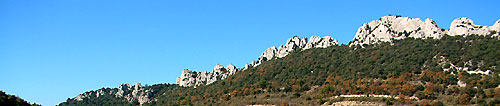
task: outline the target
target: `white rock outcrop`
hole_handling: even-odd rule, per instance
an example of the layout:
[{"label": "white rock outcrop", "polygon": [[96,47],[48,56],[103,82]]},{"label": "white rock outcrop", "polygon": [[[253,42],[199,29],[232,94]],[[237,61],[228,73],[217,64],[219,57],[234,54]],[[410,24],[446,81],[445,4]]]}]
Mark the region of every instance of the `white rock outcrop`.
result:
[{"label": "white rock outcrop", "polygon": [[[307,41],[307,38],[301,38],[297,36],[295,36],[293,37],[288,39],[285,45],[281,45],[278,49],[277,54],[276,53],[275,57],[280,58],[284,57],[290,53],[298,49],[298,48],[302,48],[306,45]],[[268,58],[269,61],[272,58]]]},{"label": "white rock outcrop", "polygon": [[208,71],[200,72],[194,72],[188,69],[184,69],[180,77],[178,77],[176,83],[180,85],[180,86],[189,87],[193,86],[196,87],[202,85],[210,84],[218,80],[222,80],[225,79],[231,75],[241,70],[242,69],[239,69],[235,66],[231,64],[227,65],[226,68],[223,66],[219,64],[218,64],[213,68],[212,72],[206,72]]},{"label": "white rock outcrop", "polygon": [[384,16],[377,20],[372,21],[368,23],[363,24],[358,30],[353,40],[350,44],[351,46],[354,45],[372,44],[380,42],[386,42],[391,41],[395,39],[403,39],[408,37],[419,38],[441,38],[444,34],[444,30],[438,27],[436,23],[431,19],[427,18],[424,22],[419,18],[415,18],[403,17],[395,15],[390,15],[388,16]]},{"label": "white rock outcrop", "polygon": [[237,67],[231,64],[230,63],[227,67],[226,65],[226,69],[229,73],[229,75],[232,75],[238,71]]},{"label": "white rock outcrop", "polygon": [[[152,100],[152,89],[146,89],[140,84],[142,83],[137,83],[133,86],[129,84],[121,84],[118,89],[117,93],[114,95],[117,97],[119,97],[123,98],[129,102],[138,101],[141,105],[144,103],[148,102]],[[132,91],[131,93],[127,94],[125,93],[128,91]]]},{"label": "white rock outcrop", "polygon": [[150,102],[153,98],[153,90],[151,89],[147,89],[140,84],[142,83],[135,83],[137,84],[133,86],[129,84],[121,84],[118,88],[110,89],[98,89],[100,90],[86,92],[82,94],[80,94],[74,98],[72,99],[79,101],[80,101],[86,98],[88,99],[91,98],[96,98],[103,95],[112,95],[119,98],[123,98],[128,102],[133,103],[131,102],[135,101],[139,102],[142,105],[144,103]]},{"label": "white rock outcrop", "polygon": [[303,50],[306,50],[312,48],[325,48],[331,46],[337,45],[339,44],[337,40],[332,38],[333,37],[327,36],[326,36],[322,38],[318,36],[311,36],[311,37],[307,43],[306,44],[304,48],[303,46]]},{"label": "white rock outcrop", "polygon": [[490,28],[489,28],[486,26],[475,25],[473,21],[471,19],[464,17],[460,18],[458,18],[453,21],[450,26],[450,28],[448,32],[448,35],[454,36],[455,35],[465,35],[465,36],[473,34],[484,35],[486,35],[490,34]]},{"label": "white rock outcrop", "polygon": [[301,38],[297,36],[291,37],[293,38],[288,39],[285,45],[281,45],[277,50],[275,46],[273,46],[265,50],[262,54],[258,59],[256,64],[253,64],[253,66],[257,66],[266,61],[277,58],[282,58],[297,50],[306,50],[312,48],[325,48],[331,46],[337,45],[339,44],[337,40],[329,36],[326,36],[322,38],[318,36],[311,36],[311,38],[308,42],[307,37],[305,37]]},{"label": "white rock outcrop", "polygon": [[[272,59],[276,56],[278,51],[277,50],[275,46],[273,46],[268,48],[267,48],[258,59],[255,64],[258,65],[265,61]],[[283,49],[281,46],[279,50],[282,50]]]},{"label": "white rock outcrop", "polygon": [[498,35],[500,32],[500,20],[497,20],[493,26],[489,27],[490,29],[491,30],[496,31]]},{"label": "white rock outcrop", "polygon": [[384,16],[377,20],[372,21],[368,23],[363,24],[358,30],[355,36],[349,45],[351,46],[358,45],[371,44],[383,42],[389,42],[410,37],[415,38],[421,38],[425,39],[428,38],[439,39],[446,34],[451,36],[462,35],[466,36],[474,34],[481,35],[485,35],[500,36],[500,20],[496,21],[494,25],[490,27],[486,26],[475,25],[471,19],[463,17],[455,19],[452,23],[449,30],[445,30],[437,26],[437,25],[433,20],[428,18],[424,22],[419,18],[415,18],[403,17],[395,15],[387,15],[389,16]]}]

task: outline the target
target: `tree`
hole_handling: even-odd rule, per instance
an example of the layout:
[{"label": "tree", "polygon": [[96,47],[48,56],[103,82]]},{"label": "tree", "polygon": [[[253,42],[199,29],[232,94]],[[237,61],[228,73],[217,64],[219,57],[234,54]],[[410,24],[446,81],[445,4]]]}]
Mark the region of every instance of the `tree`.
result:
[{"label": "tree", "polygon": [[416,88],[411,84],[407,83],[402,86],[402,90],[403,94],[408,96],[412,96],[416,90]]},{"label": "tree", "polygon": [[459,99],[459,103],[465,105],[469,104],[470,100],[471,99],[469,94],[462,94]]},{"label": "tree", "polygon": [[281,105],[282,106],[288,106],[288,103],[285,101],[283,101]]}]

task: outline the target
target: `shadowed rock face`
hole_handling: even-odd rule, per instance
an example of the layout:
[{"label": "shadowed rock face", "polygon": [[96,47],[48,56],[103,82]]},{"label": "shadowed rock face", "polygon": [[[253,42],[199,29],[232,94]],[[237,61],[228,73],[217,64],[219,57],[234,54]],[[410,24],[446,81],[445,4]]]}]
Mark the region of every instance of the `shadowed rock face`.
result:
[{"label": "shadowed rock face", "polygon": [[338,41],[329,36],[326,36],[322,38],[318,36],[312,36],[308,42],[306,37],[302,38],[296,36],[287,40],[286,44],[282,45],[278,48],[274,46],[267,48],[258,59],[257,61],[253,61],[252,64],[246,64],[245,67],[240,69],[231,64],[230,64],[225,67],[219,64],[217,64],[211,72],[194,72],[188,69],[184,69],[180,77],[178,77],[176,83],[181,86],[188,87],[194,86],[194,87],[207,84],[210,84],[218,80],[222,80],[239,71],[243,71],[251,67],[257,66],[266,61],[273,60],[271,59],[281,58],[286,56],[292,52],[299,50],[304,50],[312,48],[323,48],[335,45],[338,45]]},{"label": "shadowed rock face", "polygon": [[384,16],[377,20],[372,21],[368,23],[363,24],[358,30],[354,38],[350,43],[349,46],[357,45],[372,44],[382,42],[389,42],[395,40],[402,39],[410,37],[415,38],[422,38],[424,39],[429,38],[440,39],[443,35],[447,34],[452,36],[459,35],[472,35],[470,34],[487,35],[492,34],[492,32],[496,31],[492,36],[498,36],[500,29],[500,19],[492,27],[475,25],[472,20],[464,17],[455,19],[451,24],[450,29],[448,30],[441,29],[433,20],[428,18],[424,22],[419,18],[413,18],[397,16],[393,15],[388,16]]}]

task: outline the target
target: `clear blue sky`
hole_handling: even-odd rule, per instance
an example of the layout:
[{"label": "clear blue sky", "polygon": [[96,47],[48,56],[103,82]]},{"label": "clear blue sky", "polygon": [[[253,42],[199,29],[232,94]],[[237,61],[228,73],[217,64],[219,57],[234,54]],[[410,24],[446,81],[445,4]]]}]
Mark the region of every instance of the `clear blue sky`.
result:
[{"label": "clear blue sky", "polygon": [[228,1],[214,0],[199,1],[183,0],[170,1],[164,0],[62,0],[58,1],[46,0],[33,1],[23,0],[0,0],[0,89],[8,93],[17,95],[30,102],[34,102],[46,105],[55,105],[86,91],[98,89],[104,87],[118,87],[119,84],[140,82],[144,84],[173,83],[180,74],[182,69],[188,68],[200,71],[212,69],[215,64],[227,65],[232,63],[240,67],[256,58],[268,47],[283,44],[289,38],[295,35],[304,36],[318,35],[322,36],[330,35],[337,39],[344,44],[352,40],[358,27],[367,22],[378,19],[382,16],[389,14],[398,14],[415,18],[433,18],[441,28],[448,29],[452,20],[459,17],[468,17],[474,20],[476,24],[490,26],[500,18],[499,0],[481,1],[460,1],[454,0],[446,1],[434,0],[426,1],[408,0],[386,1],[362,1],[354,0],[305,2],[306,0],[295,1],[291,0],[278,1],[264,0],[260,1],[254,0],[245,1],[241,0]]}]

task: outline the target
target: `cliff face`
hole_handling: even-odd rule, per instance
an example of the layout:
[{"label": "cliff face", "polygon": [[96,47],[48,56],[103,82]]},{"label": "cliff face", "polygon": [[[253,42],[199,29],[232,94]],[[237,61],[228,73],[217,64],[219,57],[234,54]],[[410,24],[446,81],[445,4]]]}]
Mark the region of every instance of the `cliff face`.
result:
[{"label": "cliff face", "polygon": [[326,36],[322,38],[318,36],[312,36],[309,42],[307,37],[301,38],[296,36],[287,40],[285,44],[278,47],[274,46],[267,48],[259,57],[257,61],[253,61],[252,64],[246,64],[244,68],[238,68],[231,64],[225,67],[219,64],[217,64],[211,72],[203,71],[205,72],[195,72],[188,69],[183,69],[181,76],[177,78],[176,83],[181,86],[188,87],[194,86],[194,87],[202,85],[207,85],[212,83],[218,80],[222,80],[235,73],[239,71],[243,71],[247,68],[257,66],[266,61],[272,60],[273,59],[280,58],[284,57],[293,52],[299,50],[304,50],[314,48],[323,48],[335,45],[338,45],[338,41],[329,36]]},{"label": "cliff face", "polygon": [[372,44],[382,42],[389,42],[393,40],[403,39],[408,37],[417,38],[424,38],[422,39],[430,38],[437,39],[441,38],[445,34],[453,36],[458,35],[465,35],[465,36],[473,34],[483,35],[487,35],[491,34],[494,36],[498,36],[500,31],[499,26],[500,19],[492,27],[475,25],[472,20],[464,17],[455,19],[452,23],[449,30],[445,30],[437,26],[437,25],[433,20],[428,18],[423,21],[419,18],[413,18],[391,15],[382,17],[378,20],[375,20],[368,23],[363,24],[358,30],[354,38],[350,43],[351,46],[356,45]]}]

